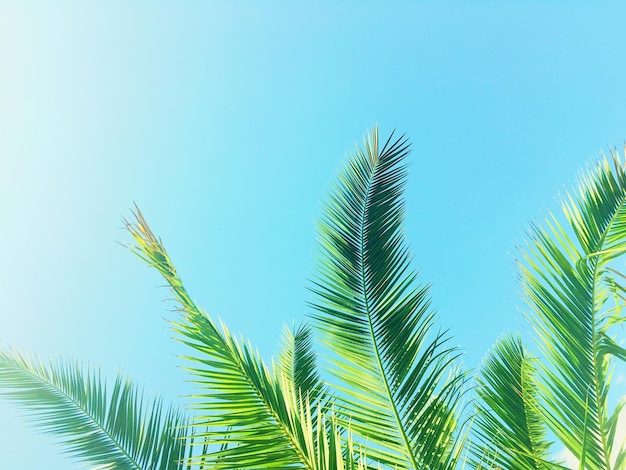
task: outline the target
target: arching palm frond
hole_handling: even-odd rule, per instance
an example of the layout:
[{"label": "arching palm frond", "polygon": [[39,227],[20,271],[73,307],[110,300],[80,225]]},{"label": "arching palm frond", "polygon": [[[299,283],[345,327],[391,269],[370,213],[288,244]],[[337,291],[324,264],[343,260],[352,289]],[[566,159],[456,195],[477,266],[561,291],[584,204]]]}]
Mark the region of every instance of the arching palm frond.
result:
[{"label": "arching palm frond", "polygon": [[102,469],[129,470],[183,470],[189,431],[187,421],[180,412],[173,408],[165,409],[159,400],[148,405],[134,386],[124,377],[118,376],[111,391],[97,371],[85,372],[76,363],[60,362],[47,365],[36,359],[30,359],[16,353],[0,352],[0,388],[2,395],[25,409],[31,421],[44,431],[60,439],[67,453],[81,461]]},{"label": "arching palm frond", "polygon": [[538,393],[536,385],[536,360],[526,352],[519,336],[504,336],[498,341],[484,361],[479,374],[477,391],[478,399],[476,415],[471,432],[475,437],[472,446],[474,468],[490,468],[499,467],[505,469],[528,470],[552,470],[558,468],[557,464],[549,463],[550,456],[545,424],[538,406]]},{"label": "arching palm frond", "polygon": [[626,251],[626,166],[617,154],[612,154],[612,162],[605,158],[590,172],[582,176],[576,192],[565,194],[562,205],[568,224],[563,226],[553,214],[545,219],[543,225],[533,225],[520,268],[523,292],[530,310],[528,315],[534,327],[544,361],[540,367],[541,373],[540,389],[543,396],[542,404],[551,429],[562,443],[579,459],[581,468],[598,470],[611,469],[611,422],[607,399],[609,390],[611,362],[614,357],[625,359],[626,351],[613,339],[611,326],[624,320],[609,303],[611,289],[606,279],[611,273],[611,262]]},{"label": "arching palm frond", "polygon": [[339,387],[344,389],[342,410],[351,421],[354,432],[371,442],[367,452],[383,463],[399,468],[438,469],[454,468],[457,456],[454,433],[457,427],[459,399],[464,378],[454,365],[458,350],[449,345],[447,334],[435,331],[427,287],[416,285],[416,273],[410,270],[410,256],[404,242],[403,223],[404,209],[403,190],[405,185],[408,145],[405,139],[389,140],[379,149],[378,132],[375,128],[365,142],[365,150],[359,149],[350,157],[331,195],[319,228],[321,251],[313,290],[316,296],[313,306],[317,311],[313,316],[317,328],[322,332],[324,344],[330,349],[329,360],[334,375],[340,382]]},{"label": "arching palm frond", "polygon": [[155,237],[141,213],[136,209],[133,222],[126,221],[126,226],[137,244],[129,248],[147,263],[157,269],[168,283],[181,307],[181,319],[172,322],[175,331],[179,333],[181,341],[191,347],[193,354],[185,357],[191,364],[185,368],[194,376],[193,380],[199,387],[199,392],[193,396],[194,402],[193,408],[197,413],[193,423],[203,427],[209,423],[212,429],[205,434],[211,442],[223,444],[222,450],[201,457],[212,460],[222,468],[300,468],[315,469],[316,456],[310,445],[310,436],[303,431],[302,416],[295,405],[296,398],[283,388],[283,382],[267,368],[257,353],[248,345],[234,338],[223,324],[219,329],[211,318],[197,307],[186,291],[161,241]]}]

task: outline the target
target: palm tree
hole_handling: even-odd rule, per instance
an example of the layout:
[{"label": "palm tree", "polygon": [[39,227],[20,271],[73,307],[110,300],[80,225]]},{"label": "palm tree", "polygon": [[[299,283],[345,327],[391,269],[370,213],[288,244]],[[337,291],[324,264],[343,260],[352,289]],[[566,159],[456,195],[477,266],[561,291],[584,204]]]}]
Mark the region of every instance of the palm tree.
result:
[{"label": "palm tree", "polygon": [[[612,171],[605,159],[598,170],[583,179],[578,197],[570,199],[565,208],[575,239],[553,217],[546,228],[534,227],[519,269],[542,360],[529,353],[519,337],[504,337],[487,357],[478,377],[475,413],[467,413],[467,373],[460,369],[459,350],[449,344],[449,335],[437,329],[427,285],[419,285],[402,232],[408,142],[402,137],[379,144],[377,128],[347,161],[328,200],[319,227],[320,246],[317,271],[313,279],[312,325],[284,330],[280,357],[270,368],[250,345],[238,339],[193,303],[165,249],[137,208],[125,223],[135,242],[128,248],[163,275],[179,305],[180,316],[171,321],[179,339],[189,347],[187,368],[198,388],[191,418],[174,409],[165,409],[159,400],[148,404],[126,378],[118,378],[111,393],[98,373],[83,373],[81,367],[68,362],[48,364],[10,352],[0,354],[0,386],[6,396],[33,413],[34,421],[63,440],[70,455],[99,468],[134,469],[270,468],[339,469],[384,468],[450,470],[465,464],[475,468],[557,468],[546,436],[548,429],[580,459],[582,469],[623,469],[625,452],[613,452],[612,445],[619,408],[608,414],[611,357],[626,358],[610,330],[621,321],[622,289],[613,261],[622,251],[626,238],[624,218],[626,195],[626,169],[616,156]],[[325,368],[320,371],[312,341],[314,333],[321,339]],[[473,423],[472,444],[467,447],[468,417]],[[608,307],[609,296],[616,300],[615,307]],[[468,447],[471,456],[461,454]]]}]

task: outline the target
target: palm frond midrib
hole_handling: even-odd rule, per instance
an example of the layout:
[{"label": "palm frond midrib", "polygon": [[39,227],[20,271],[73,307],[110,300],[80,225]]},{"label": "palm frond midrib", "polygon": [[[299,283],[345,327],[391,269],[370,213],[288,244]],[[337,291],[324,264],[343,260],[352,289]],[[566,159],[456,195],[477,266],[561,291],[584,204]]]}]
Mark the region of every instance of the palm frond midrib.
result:
[{"label": "palm frond midrib", "polygon": [[378,152],[378,140],[374,139],[373,148],[369,149],[376,158],[370,168],[365,194],[358,220],[358,241],[357,262],[360,279],[360,286],[363,307],[367,318],[370,340],[377,363],[381,381],[386,394],[387,401],[396,423],[404,449],[404,454],[409,457],[414,469],[420,468],[411,450],[412,446],[404,428],[404,424],[401,418],[383,362],[381,351],[381,347],[378,342],[378,336],[375,331],[373,314],[370,303],[370,277],[366,260],[369,254],[367,248],[367,234],[370,227],[369,218],[369,211],[371,207],[372,196],[378,182],[377,173],[381,164]]}]

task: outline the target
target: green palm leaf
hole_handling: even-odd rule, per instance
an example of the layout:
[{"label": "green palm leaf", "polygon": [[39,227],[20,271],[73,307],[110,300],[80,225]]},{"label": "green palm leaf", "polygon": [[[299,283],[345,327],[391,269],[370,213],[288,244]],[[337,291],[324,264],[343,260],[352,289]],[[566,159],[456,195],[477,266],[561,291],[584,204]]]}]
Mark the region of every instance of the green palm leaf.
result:
[{"label": "green palm leaf", "polygon": [[611,327],[624,320],[608,301],[614,288],[611,263],[626,250],[626,166],[615,153],[611,162],[605,158],[588,174],[583,175],[574,194],[566,193],[561,206],[569,224],[563,226],[554,215],[545,219],[543,226],[534,224],[520,268],[523,291],[530,310],[529,316],[536,332],[541,352],[546,361],[540,368],[543,379],[540,384],[546,414],[553,432],[581,462],[581,468],[598,469],[611,469],[610,414],[608,408],[611,362],[615,356],[624,359],[626,351],[612,339]]},{"label": "green palm leaf", "polygon": [[[256,352],[248,345],[234,338],[223,324],[220,329],[190,298],[160,240],[155,237],[138,209],[134,214],[134,222],[125,223],[137,244],[130,249],[150,265],[156,268],[168,283],[181,307],[181,319],[172,323],[182,342],[190,346],[194,354],[185,357],[191,364],[185,368],[194,376],[193,380],[199,387],[199,393],[193,396],[193,409],[198,413],[194,421],[199,427],[211,423],[211,429],[200,436],[206,436],[211,442],[222,444],[222,449],[201,457],[208,458],[221,468],[316,468],[315,445],[311,444],[311,434],[304,431],[303,415],[292,387],[286,386],[280,374],[270,372]],[[315,380],[310,369],[304,375],[294,378],[305,386]],[[298,363],[307,363],[310,368],[310,359],[298,358]]]},{"label": "green palm leaf", "polygon": [[372,442],[367,452],[382,462],[399,468],[442,469],[454,467],[457,455],[454,449],[454,434],[463,377],[454,367],[457,350],[448,344],[448,337],[443,333],[434,331],[434,315],[431,310],[427,287],[416,285],[416,274],[409,269],[410,256],[404,242],[403,230],[404,202],[402,198],[406,175],[405,158],[408,154],[408,143],[402,138],[388,141],[379,149],[377,129],[365,140],[365,150],[357,149],[339,176],[339,181],[332,193],[319,229],[321,248],[318,271],[313,290],[317,297],[313,304],[318,313],[313,315],[316,326],[323,334],[325,345],[330,349],[329,362],[344,394],[343,411],[351,420],[353,431]]},{"label": "green palm leaf", "polygon": [[522,344],[520,336],[506,336],[498,341],[484,361],[479,374],[477,411],[472,431],[476,438],[472,446],[475,457],[474,464],[475,468],[492,468],[496,466],[507,469],[526,470],[554,469],[559,467],[552,463],[548,463],[550,442],[546,440],[546,430],[538,404],[538,393],[536,385],[536,359],[528,355]]},{"label": "green palm leaf", "polygon": [[[325,407],[319,401],[316,406],[312,406],[308,398],[302,398],[302,393],[298,397],[291,395],[288,401],[293,428],[298,430],[300,443],[307,449],[307,453],[311,458],[311,468],[315,470],[364,470],[371,467],[366,466],[367,459],[365,449],[356,447],[352,438],[352,434],[349,429],[345,429],[331,407]],[[291,383],[287,377],[283,376],[283,386],[285,390],[292,390]],[[264,468],[269,465],[265,463]]]},{"label": "green palm leaf", "polygon": [[183,470],[186,455],[187,421],[180,412],[172,408],[164,410],[160,401],[147,405],[135,387],[125,378],[118,376],[110,393],[105,383],[95,371],[85,373],[75,363],[61,362],[45,365],[40,361],[17,354],[0,351],[0,389],[3,396],[17,403],[28,412],[31,422],[41,427],[44,431],[61,439],[67,453],[84,462],[102,469],[131,470]]},{"label": "green palm leaf", "polygon": [[303,324],[293,331],[285,325],[281,338],[282,348],[279,357],[278,365],[280,372],[286,379],[289,387],[295,395],[309,400],[315,411],[319,399],[326,394],[326,388],[321,381],[316,362],[316,354],[313,348],[312,330],[308,325]]}]

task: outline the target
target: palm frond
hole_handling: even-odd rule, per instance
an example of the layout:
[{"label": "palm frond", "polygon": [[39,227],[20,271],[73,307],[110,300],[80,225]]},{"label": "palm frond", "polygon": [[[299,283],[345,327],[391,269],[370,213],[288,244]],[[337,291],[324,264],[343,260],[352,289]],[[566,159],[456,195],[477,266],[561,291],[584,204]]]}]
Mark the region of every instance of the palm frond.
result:
[{"label": "palm frond", "polygon": [[157,269],[168,283],[181,307],[181,319],[172,322],[174,330],[180,335],[179,339],[191,348],[194,354],[185,356],[189,364],[185,369],[189,371],[200,391],[191,397],[194,401],[193,407],[197,415],[194,419],[195,424],[203,427],[210,423],[211,429],[198,437],[206,436],[212,443],[224,444],[223,450],[207,455],[198,456],[213,462],[221,468],[314,468],[315,456],[310,454],[301,430],[300,415],[294,411],[280,380],[270,372],[258,354],[250,346],[232,336],[223,323],[219,329],[215,322],[193,302],[184,287],[161,241],[155,237],[140,211],[136,209],[133,222],[125,221],[126,227],[137,243],[130,249],[147,263]]},{"label": "palm frond", "polygon": [[379,149],[378,132],[375,128],[365,141],[365,150],[357,149],[341,172],[319,227],[320,251],[317,275],[312,289],[316,296],[313,306],[317,311],[313,317],[327,347],[333,372],[344,392],[343,412],[352,418],[352,430],[372,443],[367,453],[378,457],[382,463],[403,468],[438,469],[453,468],[457,453],[454,446],[459,400],[464,377],[454,366],[459,351],[449,344],[446,333],[436,332],[427,287],[416,285],[416,273],[410,270],[410,256],[404,241],[403,223],[404,211],[403,191],[405,186],[408,143],[404,138],[389,140]]},{"label": "palm frond", "polygon": [[316,353],[313,348],[313,340],[311,328],[307,324],[303,324],[293,331],[287,325],[283,329],[281,337],[282,348],[278,360],[278,368],[281,374],[287,379],[288,385],[294,393],[308,399],[315,408],[319,398],[326,391],[320,377],[316,362]]},{"label": "palm frond", "polygon": [[478,397],[476,415],[472,429],[475,439],[472,444],[472,451],[474,455],[474,466],[479,469],[487,460],[492,468],[496,466],[507,469],[526,470],[555,469],[557,465],[550,462],[549,443],[546,437],[546,430],[538,404],[538,393],[536,385],[536,359],[528,355],[518,335],[502,337],[495,345],[484,361],[479,374],[477,391]]},{"label": "palm frond", "polygon": [[367,463],[367,457],[365,449],[354,444],[352,433],[349,428],[345,428],[335,414],[333,407],[321,402],[314,405],[309,401],[309,397],[301,393],[296,393],[291,380],[287,375],[282,375],[281,379],[283,390],[287,391],[287,400],[290,417],[293,421],[292,426],[299,431],[299,439],[312,457],[312,470],[364,470],[374,468]]},{"label": "palm frond", "polygon": [[563,199],[562,208],[568,223],[563,226],[554,214],[547,217],[542,225],[533,225],[520,268],[521,281],[525,298],[529,307],[528,315],[535,329],[545,365],[540,366],[543,379],[540,383],[540,389],[545,398],[542,402],[552,431],[580,461],[585,468],[610,469],[611,444],[608,440],[609,426],[608,396],[611,362],[614,357],[624,358],[626,351],[613,340],[610,326],[619,322],[617,311],[608,301],[614,288],[606,277],[611,275],[611,262],[626,251],[626,167],[618,154],[612,153],[611,163],[606,157],[587,174],[582,175],[576,193],[567,193]]},{"label": "palm frond", "polygon": [[183,470],[188,434],[187,421],[181,413],[173,408],[165,409],[159,399],[148,405],[127,378],[118,375],[111,392],[96,370],[85,372],[76,363],[58,362],[46,365],[37,359],[32,359],[19,354],[0,351],[0,395],[15,402],[27,412],[31,422],[46,432],[60,439],[66,453],[83,462],[103,468],[122,470]]}]

